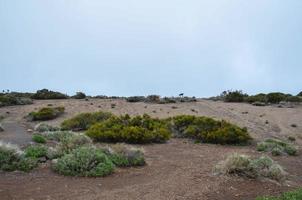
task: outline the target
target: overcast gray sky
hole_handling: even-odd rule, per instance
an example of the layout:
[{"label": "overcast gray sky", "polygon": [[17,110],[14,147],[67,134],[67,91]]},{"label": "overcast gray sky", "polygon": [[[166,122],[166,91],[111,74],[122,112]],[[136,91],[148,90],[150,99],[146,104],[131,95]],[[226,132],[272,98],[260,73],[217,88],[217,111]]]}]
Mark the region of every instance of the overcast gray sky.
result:
[{"label": "overcast gray sky", "polygon": [[33,91],[44,88],[66,92],[70,94],[80,90],[93,95],[99,94],[128,96],[135,95],[157,94],[170,96],[183,92],[187,95],[204,97],[218,94],[226,89],[240,89],[250,93],[279,91],[297,94],[302,88],[302,0],[154,0],[150,1],[140,0],[0,0],[0,89],[8,89],[18,91]]}]

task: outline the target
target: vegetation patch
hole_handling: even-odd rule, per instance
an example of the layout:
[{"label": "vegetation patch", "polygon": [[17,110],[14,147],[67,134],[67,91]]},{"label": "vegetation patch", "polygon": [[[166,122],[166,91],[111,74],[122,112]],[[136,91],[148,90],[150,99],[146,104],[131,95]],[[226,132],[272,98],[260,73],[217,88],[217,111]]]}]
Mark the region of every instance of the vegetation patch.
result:
[{"label": "vegetation patch", "polygon": [[277,139],[266,139],[266,140],[257,144],[257,150],[260,151],[267,152],[271,152],[273,156],[286,155],[290,155],[292,156],[297,155],[297,149],[293,144]]},{"label": "vegetation patch", "polygon": [[48,150],[46,146],[42,145],[32,145],[28,147],[27,147],[24,152],[25,157],[30,158],[36,158],[47,157],[47,152]]},{"label": "vegetation patch", "polygon": [[246,144],[252,139],[248,133],[246,128],[241,128],[237,126],[222,120],[222,121],[215,120],[211,118],[206,117],[202,117],[187,115],[181,115],[168,119],[170,128],[173,134],[177,137],[182,137],[195,139],[205,143],[224,144]]},{"label": "vegetation patch", "polygon": [[90,127],[86,133],[90,137],[96,141],[107,142],[115,142],[138,143],[160,143],[164,142],[170,138],[171,134],[166,125],[165,120],[155,119],[151,118],[150,116],[145,114],[146,115],[133,117],[132,118],[128,115],[120,116],[121,117],[114,116],[105,121],[96,124]]},{"label": "vegetation patch", "polygon": [[85,99],[86,98],[86,94],[82,92],[78,92],[73,96],[72,97],[72,98],[77,99]]},{"label": "vegetation patch", "polygon": [[37,132],[41,133],[46,132],[58,131],[60,128],[56,127],[54,127],[50,125],[44,123],[40,123],[38,124],[34,127],[34,131]]},{"label": "vegetation patch", "polygon": [[33,99],[38,99],[42,100],[49,99],[67,99],[68,97],[68,96],[59,92],[52,91],[47,89],[41,89],[43,90],[38,90],[38,91],[30,97]]},{"label": "vegetation patch", "polygon": [[97,149],[93,147],[81,147],[74,149],[71,153],[67,154],[60,158],[55,162],[54,161],[53,169],[57,172],[64,175],[71,176],[89,176],[87,177],[94,176],[92,177],[105,176],[111,174],[114,170],[114,165],[104,152],[100,149]]},{"label": "vegetation patch", "polygon": [[221,162],[217,165],[215,166],[214,171],[215,174],[225,174],[236,175],[251,178],[256,178],[263,177],[278,181],[283,181],[285,178],[286,174],[282,167],[270,158],[266,156],[262,156],[258,158],[254,159],[252,159],[246,155],[242,155],[235,153],[227,157],[227,159]]},{"label": "vegetation patch", "polygon": [[42,143],[42,144],[46,143],[46,138],[42,135],[38,134],[34,134],[32,137],[32,140],[37,143]]},{"label": "vegetation patch", "polygon": [[61,125],[61,128],[64,130],[71,130],[75,131],[86,130],[92,125],[96,123],[104,121],[112,117],[112,114],[107,112],[97,112],[93,113],[82,113],[70,119],[65,120]]},{"label": "vegetation patch", "polygon": [[302,189],[297,189],[297,190],[289,192],[284,193],[279,197],[259,197],[255,199],[257,200],[301,200],[302,198]]},{"label": "vegetation patch", "polygon": [[27,172],[31,170],[37,166],[37,161],[35,158],[31,158],[25,157],[23,151],[22,151],[16,146],[9,144],[1,142],[0,143],[0,170],[3,171],[13,171],[18,170]]},{"label": "vegetation patch", "polygon": [[63,114],[65,110],[65,108],[63,107],[54,107],[56,108],[48,107],[44,107],[46,108],[41,108],[39,111],[35,112],[33,112],[29,113],[28,118],[29,120],[34,121],[41,121],[54,119]]},{"label": "vegetation patch", "polygon": [[129,146],[125,144],[118,144],[105,148],[105,152],[108,156],[109,158],[116,166],[121,167],[140,166],[142,166],[146,164],[144,157],[144,154],[142,149],[137,148]]},{"label": "vegetation patch", "polygon": [[33,103],[31,99],[28,97],[23,96],[18,94],[19,93],[0,93],[0,107],[7,106],[20,105],[24,105],[31,104]]}]

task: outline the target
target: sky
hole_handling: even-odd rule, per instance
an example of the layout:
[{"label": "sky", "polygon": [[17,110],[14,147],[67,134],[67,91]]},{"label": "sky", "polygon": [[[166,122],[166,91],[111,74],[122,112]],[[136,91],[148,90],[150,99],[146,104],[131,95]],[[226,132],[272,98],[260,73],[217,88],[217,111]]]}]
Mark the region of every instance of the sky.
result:
[{"label": "sky", "polygon": [[13,91],[26,91],[33,92],[39,89],[46,88],[70,94],[81,91],[91,95],[109,95],[124,96],[158,94],[164,96],[175,96],[182,92],[189,96],[205,97],[219,95],[222,91],[239,89],[250,94],[277,91],[296,94],[302,90],[302,0],[153,0],[42,0],[0,0],[0,89],[9,89]]}]

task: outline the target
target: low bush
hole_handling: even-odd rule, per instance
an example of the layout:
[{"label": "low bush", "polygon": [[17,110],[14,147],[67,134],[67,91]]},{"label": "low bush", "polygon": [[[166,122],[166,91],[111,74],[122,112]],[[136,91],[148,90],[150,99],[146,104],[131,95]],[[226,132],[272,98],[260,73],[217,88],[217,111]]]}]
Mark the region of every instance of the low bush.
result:
[{"label": "low bush", "polygon": [[257,150],[260,151],[267,152],[271,152],[273,156],[285,155],[285,154],[293,156],[297,154],[297,148],[293,145],[290,143],[277,139],[266,139],[266,140],[257,144]]},{"label": "low bush", "polygon": [[47,89],[41,89],[43,90],[39,90],[34,94],[33,94],[31,98],[34,99],[38,99],[42,100],[49,99],[67,99],[68,97],[68,96],[59,92],[52,91]]},{"label": "low bush", "polygon": [[221,96],[222,96],[223,100],[226,102],[243,102],[244,100],[248,95],[243,93],[241,90],[236,90],[234,91],[224,91]]},{"label": "low bush", "polygon": [[244,101],[250,103],[255,103],[257,102],[266,103],[268,102],[267,97],[267,95],[262,93],[255,95],[253,95],[246,97]]},{"label": "low bush", "polygon": [[242,155],[235,153],[227,157],[227,159],[221,162],[217,165],[215,166],[214,171],[215,174],[232,174],[245,177],[252,178],[264,177],[267,178],[274,180],[281,181],[285,179],[286,174],[281,166],[276,163],[270,158],[266,156],[262,156],[258,158],[254,159],[252,159],[246,155]]},{"label": "low bush", "polygon": [[18,147],[13,145],[0,142],[0,170],[3,171],[12,171],[19,170],[27,172],[31,170],[37,166],[37,160],[33,158],[26,158],[23,153]]},{"label": "low bush", "polygon": [[42,144],[46,143],[46,139],[43,135],[37,134],[35,134],[32,136],[32,140],[37,143],[44,143]]},{"label": "low bush", "polygon": [[79,114],[74,117],[70,119],[65,120],[61,125],[61,128],[64,130],[74,130],[72,131],[86,130],[92,125],[96,123],[104,121],[108,119],[112,116],[112,114],[107,112],[96,112],[94,113],[83,113]]},{"label": "low bush", "polygon": [[85,176],[92,177],[105,176],[111,174],[114,170],[114,165],[107,156],[102,150],[91,147],[80,147],[73,150],[71,153],[67,154],[60,158],[54,163],[53,168],[58,173],[69,176]]},{"label": "low bush", "polygon": [[170,128],[173,134],[177,137],[185,137],[194,139],[199,140],[206,143],[225,144],[244,144],[248,143],[251,139],[250,135],[248,133],[246,128],[241,128],[237,126],[222,120],[222,121],[215,120],[211,118],[206,117],[202,117],[187,115],[181,115],[169,119]]},{"label": "low bush", "polygon": [[49,107],[44,107],[46,108],[41,108],[39,111],[35,112],[33,112],[29,113],[28,118],[29,120],[34,121],[42,121],[54,119],[63,114],[65,109],[64,107],[57,107],[53,108]]},{"label": "low bush", "polygon": [[159,103],[160,101],[160,96],[158,95],[150,95],[146,97],[145,102],[154,103]]},{"label": "low bush", "polygon": [[272,103],[280,103],[282,101],[286,101],[286,100],[289,95],[287,95],[283,93],[277,92],[273,92],[275,93],[271,93],[267,94],[267,102]]},{"label": "low bush", "polygon": [[126,100],[128,102],[133,102],[131,103],[138,102],[145,102],[146,98],[147,97],[141,96],[130,96],[132,97],[127,97]]},{"label": "low bush", "polygon": [[302,97],[302,91],[298,94],[297,95],[297,96]]},{"label": "low bush", "polygon": [[86,94],[82,92],[77,92],[76,95],[72,96],[72,98],[77,99],[85,99],[86,98]]},{"label": "low bush", "polygon": [[26,148],[24,152],[25,156],[25,157],[30,158],[36,158],[47,157],[47,147],[42,145],[31,145]]},{"label": "low bush", "polygon": [[302,98],[298,96],[288,96],[286,99],[287,102],[291,102],[295,103],[302,102]]},{"label": "low bush", "polygon": [[302,198],[302,189],[297,189],[297,190],[289,192],[284,193],[279,197],[259,197],[255,199],[257,200],[301,200]]},{"label": "low bush", "polygon": [[0,107],[5,106],[22,105],[32,104],[33,103],[31,99],[27,97],[23,97],[17,96],[13,94],[7,93],[9,94],[3,94],[3,92],[0,96]]},{"label": "low bush", "polygon": [[50,125],[44,123],[40,123],[38,124],[34,127],[34,131],[37,132],[41,133],[46,132],[58,131],[60,128],[56,127],[54,127]]},{"label": "low bush", "polygon": [[144,157],[144,155],[143,150],[123,144],[117,144],[110,147],[106,148],[104,152],[107,154],[109,158],[116,166],[121,167],[140,166],[142,166],[146,164]]},{"label": "low bush", "polygon": [[158,119],[154,119],[147,115],[137,116],[132,118],[128,115],[118,117],[114,116],[104,122],[98,123],[90,127],[86,133],[88,136],[97,141],[106,142],[115,142],[138,143],[159,143],[164,142],[170,138],[171,134],[167,127],[165,121]]}]

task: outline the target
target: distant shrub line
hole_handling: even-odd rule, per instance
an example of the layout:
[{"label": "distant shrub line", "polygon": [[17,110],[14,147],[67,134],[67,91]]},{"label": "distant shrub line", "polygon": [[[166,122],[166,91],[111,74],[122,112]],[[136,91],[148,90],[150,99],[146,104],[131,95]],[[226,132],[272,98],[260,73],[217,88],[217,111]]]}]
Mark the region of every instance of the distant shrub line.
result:
[{"label": "distant shrub line", "polygon": [[125,99],[129,102],[133,102],[131,103],[138,102],[152,103],[161,104],[175,103],[188,102],[195,102],[198,100],[194,97],[186,97],[188,96],[180,97],[163,97],[163,98],[158,95],[150,95],[148,96],[134,96],[128,97]]},{"label": "distant shrub line", "polygon": [[267,94],[261,93],[254,95],[249,95],[245,93],[244,93],[240,90],[237,90],[233,91],[225,91],[219,96],[210,98],[210,99],[215,100],[222,100],[226,102],[245,102],[257,105],[273,104],[277,104],[281,102],[302,102],[302,96],[300,92],[297,96],[294,96],[290,94],[286,94],[278,92],[269,93]]}]

